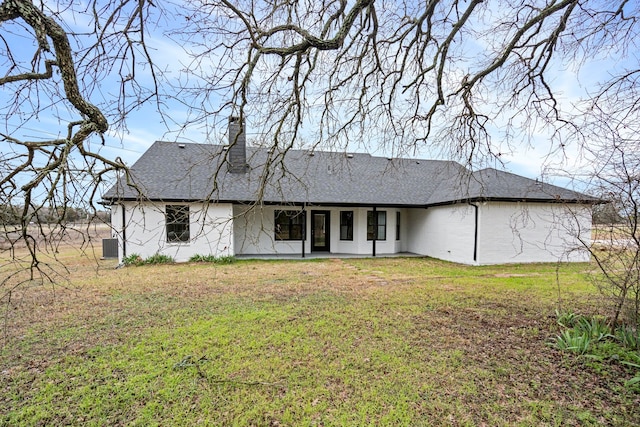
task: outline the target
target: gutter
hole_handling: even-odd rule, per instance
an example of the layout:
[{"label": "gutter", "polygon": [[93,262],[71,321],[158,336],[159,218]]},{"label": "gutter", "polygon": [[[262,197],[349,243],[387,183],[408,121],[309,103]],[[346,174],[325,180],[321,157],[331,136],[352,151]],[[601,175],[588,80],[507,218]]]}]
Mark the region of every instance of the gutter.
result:
[{"label": "gutter", "polygon": [[126,216],[125,207],[124,203],[121,204],[122,210],[122,248],[123,254],[122,259],[125,260],[123,259],[127,256],[126,245]]},{"label": "gutter", "polygon": [[[257,200],[227,199],[206,200],[194,198],[192,199],[178,198],[147,198],[143,199],[134,197],[124,197],[122,198],[104,199],[100,204],[107,205],[112,205],[122,201],[133,202],[147,202],[170,203],[214,203],[222,204],[226,203],[244,205],[255,205]],[[284,205],[294,207],[322,207],[326,206],[350,208],[370,208],[371,204],[367,202],[353,203],[324,201],[314,202],[286,201],[268,201],[262,200],[259,204],[267,206],[282,206]],[[423,204],[406,204],[390,203],[388,204],[375,204],[379,208],[423,208],[431,206]],[[460,201],[454,202],[459,203]]]},{"label": "gutter", "polygon": [[[570,199],[507,197],[471,197],[469,198],[461,198],[437,202],[422,204],[388,203],[376,204],[377,208],[426,208],[464,203],[489,202],[518,202],[564,204],[599,204],[606,203],[605,200],[593,198],[577,199]],[[142,199],[139,197],[114,197],[112,198],[104,199],[99,203],[103,205],[112,205],[122,201],[137,202],[147,201],[151,202],[172,203],[227,203],[245,205],[253,205],[257,200],[226,199],[210,199],[204,200],[200,199],[170,198],[148,198]],[[357,202],[353,203],[343,202],[319,201],[314,202],[286,201],[266,201],[264,200],[260,203],[267,206],[274,205],[303,206],[309,207],[314,206],[357,207],[369,208],[372,204],[365,202]]]}]

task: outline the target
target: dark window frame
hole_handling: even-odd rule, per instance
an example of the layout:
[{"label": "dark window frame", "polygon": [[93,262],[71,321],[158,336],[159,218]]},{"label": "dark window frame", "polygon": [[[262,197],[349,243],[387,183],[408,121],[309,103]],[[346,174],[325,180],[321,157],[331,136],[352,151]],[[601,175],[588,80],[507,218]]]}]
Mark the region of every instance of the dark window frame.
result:
[{"label": "dark window frame", "polygon": [[340,211],[340,241],[353,241],[353,231],[354,215],[354,211]]},{"label": "dark window frame", "polygon": [[189,205],[166,205],[165,208],[166,232],[166,239],[168,243],[186,243],[190,241],[190,214]]},{"label": "dark window frame", "polygon": [[398,241],[400,240],[400,231],[401,233],[400,226],[400,221],[401,215],[400,211],[396,211],[396,233],[395,240]]},{"label": "dark window frame", "polygon": [[[387,218],[386,211],[375,211],[377,215],[377,231],[375,241],[382,241],[386,240]],[[367,212],[367,240],[369,241],[374,240],[374,228],[376,224],[374,224],[374,211],[368,211]]]},{"label": "dark window frame", "polygon": [[275,210],[274,215],[274,238],[278,241],[299,241],[304,240],[306,223],[305,219],[305,211],[297,210]]}]

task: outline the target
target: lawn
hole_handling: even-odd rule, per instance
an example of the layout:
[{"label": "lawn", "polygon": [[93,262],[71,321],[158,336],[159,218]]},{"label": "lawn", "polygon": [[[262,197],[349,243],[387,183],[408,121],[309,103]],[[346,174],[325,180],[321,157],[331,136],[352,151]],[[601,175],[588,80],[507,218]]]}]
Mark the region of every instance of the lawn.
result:
[{"label": "lawn", "polygon": [[548,344],[559,331],[555,313],[560,302],[563,310],[592,313],[603,308],[585,277],[586,264],[467,267],[423,258],[356,259],[293,261],[240,261],[226,266],[203,263],[114,268],[114,261],[92,261],[62,252],[70,281],[54,286],[26,286],[13,293],[11,305],[4,305],[4,343],[0,353],[0,425],[158,425],[317,426],[352,425],[433,426],[566,425],[640,425],[639,394],[623,385],[631,372],[615,361],[593,365],[587,358],[560,352]]}]

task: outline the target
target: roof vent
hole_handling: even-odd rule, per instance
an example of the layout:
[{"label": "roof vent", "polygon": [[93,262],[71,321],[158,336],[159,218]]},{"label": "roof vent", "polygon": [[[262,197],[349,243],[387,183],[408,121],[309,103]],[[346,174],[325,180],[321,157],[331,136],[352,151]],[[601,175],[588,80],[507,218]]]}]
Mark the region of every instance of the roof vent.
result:
[{"label": "roof vent", "polygon": [[178,146],[178,148],[184,149],[185,148],[185,144],[181,143],[179,143]]},{"label": "roof vent", "polygon": [[315,156],[315,153],[313,152],[309,152],[308,156],[309,155],[311,157]]},{"label": "roof vent", "polygon": [[350,159],[354,157],[354,155],[350,153],[349,153],[345,156]]}]

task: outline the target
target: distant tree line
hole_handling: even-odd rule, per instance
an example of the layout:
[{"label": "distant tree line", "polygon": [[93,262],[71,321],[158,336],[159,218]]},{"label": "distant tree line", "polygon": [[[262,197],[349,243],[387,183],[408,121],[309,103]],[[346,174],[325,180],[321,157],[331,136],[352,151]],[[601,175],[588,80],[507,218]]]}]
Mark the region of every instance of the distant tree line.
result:
[{"label": "distant tree line", "polygon": [[592,220],[593,218],[593,224],[620,224],[625,222],[625,218],[621,214],[615,204],[612,202],[610,203],[606,203],[594,206]]},{"label": "distant tree line", "polygon": [[[91,212],[83,208],[67,206],[65,207],[42,207],[36,212],[29,212],[29,216],[32,217],[32,221],[42,224],[69,223],[110,222],[110,212],[106,211],[97,211]],[[21,224],[24,213],[24,207],[7,204],[0,204],[0,224],[5,225],[16,225]]]}]

